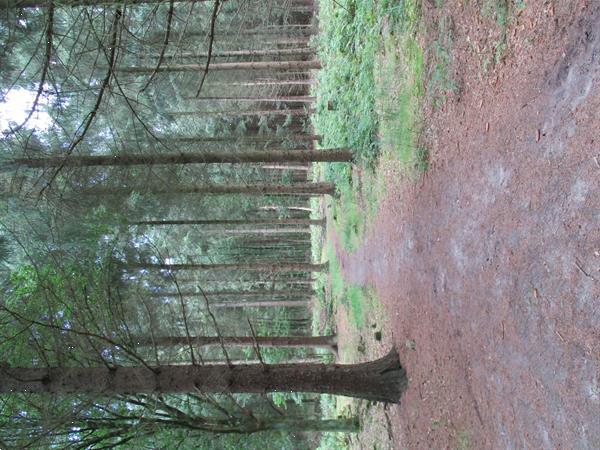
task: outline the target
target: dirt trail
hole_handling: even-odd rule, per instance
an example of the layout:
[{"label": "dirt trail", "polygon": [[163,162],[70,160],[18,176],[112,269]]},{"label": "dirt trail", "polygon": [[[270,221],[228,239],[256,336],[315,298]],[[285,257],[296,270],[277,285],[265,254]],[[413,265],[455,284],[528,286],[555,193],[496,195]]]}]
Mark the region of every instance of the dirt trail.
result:
[{"label": "dirt trail", "polygon": [[[444,13],[454,18],[456,75],[463,85],[460,99],[449,102],[443,111],[431,111],[428,118],[432,165],[424,179],[415,185],[391,183],[390,192],[362,247],[353,255],[338,251],[344,273],[351,282],[374,286],[388,310],[395,341],[411,381],[402,404],[391,411],[397,448],[529,448],[600,449],[600,3],[587,1],[555,2],[530,2],[509,30],[511,52],[498,72],[481,77],[473,42],[485,40],[486,30],[472,8],[449,4],[446,10],[425,10],[430,21]],[[413,340],[417,348],[405,344]]]}]

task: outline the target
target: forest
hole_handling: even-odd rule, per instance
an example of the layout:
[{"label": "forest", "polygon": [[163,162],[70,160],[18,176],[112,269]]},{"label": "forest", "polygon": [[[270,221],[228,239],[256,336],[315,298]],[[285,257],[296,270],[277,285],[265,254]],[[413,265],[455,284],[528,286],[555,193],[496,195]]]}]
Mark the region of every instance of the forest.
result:
[{"label": "forest", "polygon": [[600,447],[600,319],[599,310],[600,253],[597,131],[600,127],[600,2],[589,0],[0,0],[0,449],[349,450],[554,448],[595,449]]},{"label": "forest", "polygon": [[324,147],[310,120],[317,103],[311,89],[320,65],[313,39],[318,29],[314,0],[258,1],[251,0],[98,2],[86,1],[5,1],[0,4],[2,39],[0,87],[2,95],[0,254],[2,265],[0,407],[0,448],[252,448],[268,434],[271,448],[308,448],[319,432],[355,432],[359,425],[357,417],[328,417],[320,412],[319,395],[336,394],[396,403],[407,381],[395,351],[366,364],[336,364],[336,333],[320,334],[313,326],[314,276],[328,271],[328,263],[314,260],[311,230],[326,227],[326,218],[312,206],[311,199],[336,194],[335,183],[314,178],[313,162],[351,163],[354,156],[350,147]]}]

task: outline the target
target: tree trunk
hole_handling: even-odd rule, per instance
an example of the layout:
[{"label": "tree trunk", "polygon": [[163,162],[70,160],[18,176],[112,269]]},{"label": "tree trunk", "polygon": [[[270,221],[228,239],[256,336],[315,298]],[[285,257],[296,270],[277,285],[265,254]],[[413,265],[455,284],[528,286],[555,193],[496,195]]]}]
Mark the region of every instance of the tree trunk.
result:
[{"label": "tree trunk", "polygon": [[280,184],[229,185],[213,185],[181,187],[156,187],[152,186],[136,187],[96,187],[79,190],[78,192],[83,195],[128,195],[134,192],[138,192],[142,194],[201,194],[210,195],[233,194],[258,195],[309,195],[313,196],[326,195],[333,195],[335,192],[335,185],[330,182],[310,182],[308,183]]},{"label": "tree trunk", "polygon": [[279,135],[260,135],[248,136],[244,135],[240,136],[214,137],[206,137],[202,136],[198,137],[165,137],[165,139],[171,142],[182,143],[215,142],[232,142],[244,144],[245,143],[260,143],[272,141],[276,142],[297,141],[301,142],[308,141],[319,141],[322,139],[322,135],[301,134],[281,134]]},{"label": "tree trunk", "polygon": [[[322,64],[317,60],[310,60],[308,61],[263,61],[241,62],[213,63],[209,65],[209,71],[242,70],[301,70],[320,69]],[[205,64],[179,64],[175,65],[169,65],[158,67],[154,66],[120,67],[117,71],[128,73],[142,73],[163,72],[204,72],[205,68]]]},{"label": "tree trunk", "polygon": [[252,97],[248,96],[244,97],[232,96],[226,96],[218,97],[215,96],[211,97],[192,97],[187,99],[197,100],[201,100],[225,102],[229,101],[248,102],[274,102],[297,103],[312,103],[315,101],[315,97],[311,96],[280,96],[258,97]]},{"label": "tree trunk", "polygon": [[351,150],[340,148],[339,149],[317,150],[250,150],[241,152],[221,151],[169,154],[156,154],[152,155],[140,154],[96,155],[70,156],[66,158],[58,156],[42,158],[16,158],[8,161],[0,166],[11,168],[15,166],[21,166],[33,168],[68,167],[117,166],[148,165],[188,164],[241,163],[286,162],[350,162],[353,158]]},{"label": "tree trunk", "polygon": [[298,171],[307,172],[311,170],[311,167],[307,165],[264,165],[260,167],[266,170],[281,170]]},{"label": "tree trunk", "polygon": [[297,109],[282,109],[260,110],[241,111],[237,109],[236,110],[218,111],[186,111],[166,112],[162,112],[163,115],[177,117],[193,116],[197,117],[210,116],[233,116],[238,117],[261,116],[300,116],[313,114],[315,110],[313,109],[295,108]]},{"label": "tree trunk", "polygon": [[[281,289],[277,290],[264,289],[260,290],[230,290],[208,291],[173,291],[161,292],[143,293],[144,296],[157,298],[166,297],[192,297],[196,296],[201,297],[224,297],[229,296],[237,298],[254,297],[266,298],[273,297],[295,297],[299,298],[304,297],[311,297],[315,294],[313,289],[287,289],[285,290]],[[181,282],[185,280],[177,280]]]},{"label": "tree trunk", "polygon": [[[246,57],[250,58],[254,57],[271,56],[307,55],[313,55],[317,52],[314,48],[308,47],[298,47],[294,48],[279,49],[257,50],[228,50],[211,53],[211,58],[226,57]],[[171,55],[165,55],[164,58],[191,58],[196,59],[209,57],[207,52],[182,52]]]},{"label": "tree trunk", "polygon": [[130,222],[130,225],[143,225],[154,226],[177,225],[262,225],[303,225],[324,226],[325,222],[325,219],[301,219],[287,218],[285,219],[254,219],[232,220],[151,220]]},{"label": "tree trunk", "polygon": [[210,308],[247,308],[254,307],[261,308],[284,307],[308,307],[313,303],[313,299],[301,300],[275,300],[277,301],[270,300],[248,301],[228,301],[214,302],[209,304]]},{"label": "tree trunk", "polygon": [[[264,86],[292,86],[296,85],[303,86],[309,86],[314,84],[314,80],[310,79],[289,79],[287,80],[272,80],[245,82],[241,82],[223,83],[224,85],[231,86],[243,86],[247,87]],[[211,85],[219,85],[222,83],[211,83]]]},{"label": "tree trunk", "polygon": [[222,264],[196,264],[192,263],[182,264],[158,264],[146,263],[132,264],[128,267],[144,269],[150,269],[169,270],[173,271],[180,270],[238,270],[261,271],[272,273],[281,272],[326,272],[328,269],[328,262],[315,264],[309,263],[264,263],[246,264],[242,263]]},{"label": "tree trunk", "polygon": [[218,345],[222,344],[228,346],[242,347],[253,346],[263,347],[310,348],[323,348],[332,349],[336,347],[337,343],[336,336],[226,336],[165,336],[163,337],[133,337],[132,340],[137,346],[186,346],[191,345],[199,347],[204,346]]},{"label": "tree trunk", "polygon": [[285,392],[305,392],[333,394],[379,401],[397,403],[407,386],[407,376],[400,364],[397,352],[393,349],[387,356],[375,361],[351,365],[329,364],[234,365],[230,367],[226,365],[168,365],[151,367],[92,367],[0,368],[0,393],[28,392],[33,393],[67,394],[116,395],[170,393],[248,393]]},{"label": "tree trunk", "polygon": [[[128,7],[130,5],[143,4],[160,3],[164,0],[128,0],[125,2],[117,2],[113,0],[62,0],[59,2],[54,2],[55,7],[95,6],[112,5],[125,3]],[[4,9],[16,7],[21,8],[43,8],[49,5],[48,1],[40,0],[0,0],[0,9]],[[210,1],[208,0],[194,0],[203,2]],[[179,2],[185,0],[174,0]]]}]

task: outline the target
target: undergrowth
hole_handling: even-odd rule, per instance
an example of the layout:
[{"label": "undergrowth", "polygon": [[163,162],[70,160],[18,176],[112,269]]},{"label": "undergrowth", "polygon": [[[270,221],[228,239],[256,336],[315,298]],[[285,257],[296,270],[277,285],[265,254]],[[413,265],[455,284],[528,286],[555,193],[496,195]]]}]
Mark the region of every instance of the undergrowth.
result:
[{"label": "undergrowth", "polygon": [[[427,151],[419,145],[421,102],[425,94],[423,52],[417,38],[420,25],[420,0],[321,0],[319,7],[320,34],[317,42],[320,61],[323,65],[313,90],[317,101],[314,119],[315,132],[324,136],[320,146],[325,148],[350,147],[354,154],[354,164],[336,163],[314,163],[313,180],[336,182],[336,197],[312,201],[313,210],[328,217],[328,228],[333,228],[342,247],[350,252],[359,246],[368,226],[378,209],[380,200],[386,192],[386,173],[392,171],[409,180],[416,178],[427,169]],[[338,362],[354,362],[371,358],[379,342],[374,337],[384,322],[383,308],[372,290],[349,283],[344,278],[332,241],[315,229],[313,235],[313,261],[329,261],[329,274],[317,274],[315,285],[318,298],[313,313],[313,331],[317,335],[336,331],[336,315],[345,314],[346,340],[340,344]],[[325,417],[347,416],[353,414],[364,414],[364,406],[359,401],[322,395],[321,407]],[[321,449],[350,449],[353,437],[326,433],[321,442]]]},{"label": "undergrowth", "polygon": [[335,2],[322,1],[320,7],[321,33],[318,40],[319,57],[324,67],[319,73],[314,92],[317,102],[314,124],[317,132],[323,136],[322,147],[350,147],[355,154],[355,165],[340,163],[320,163],[315,179],[334,181],[337,187],[337,197],[332,206],[332,216],[344,247],[350,250],[356,249],[369,222],[378,209],[378,200],[385,194],[386,186],[380,170],[382,163],[398,163],[409,178],[427,169],[427,153],[418,143],[420,128],[419,114],[420,100],[423,95],[423,53],[416,39],[419,24],[420,12],[417,0],[407,0],[403,2],[366,0],[340,0]]}]

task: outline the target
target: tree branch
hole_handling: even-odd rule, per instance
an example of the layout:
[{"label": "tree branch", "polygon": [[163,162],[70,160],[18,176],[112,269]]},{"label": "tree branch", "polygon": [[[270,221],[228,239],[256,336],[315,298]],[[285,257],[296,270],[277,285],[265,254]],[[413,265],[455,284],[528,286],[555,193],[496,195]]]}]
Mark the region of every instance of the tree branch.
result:
[{"label": "tree branch", "polygon": [[215,26],[219,8],[220,4],[220,0],[215,0],[211,20],[209,42],[209,46],[208,50],[206,63],[202,77],[200,82],[199,87],[196,93],[196,97],[199,97],[200,93],[209,71],[209,66],[211,61],[213,46],[215,35]]},{"label": "tree branch", "polygon": [[94,106],[92,110],[88,115],[84,123],[79,127],[77,131],[82,130],[76,138],[70,145],[65,154],[63,163],[56,169],[45,186],[41,190],[40,195],[49,188],[55,179],[64,167],[67,159],[84,138],[91,126],[96,116],[105,93],[109,86],[115,64],[117,49],[118,25],[122,17],[122,12],[119,7],[115,13],[111,27],[112,35],[110,45],[109,65]]}]

